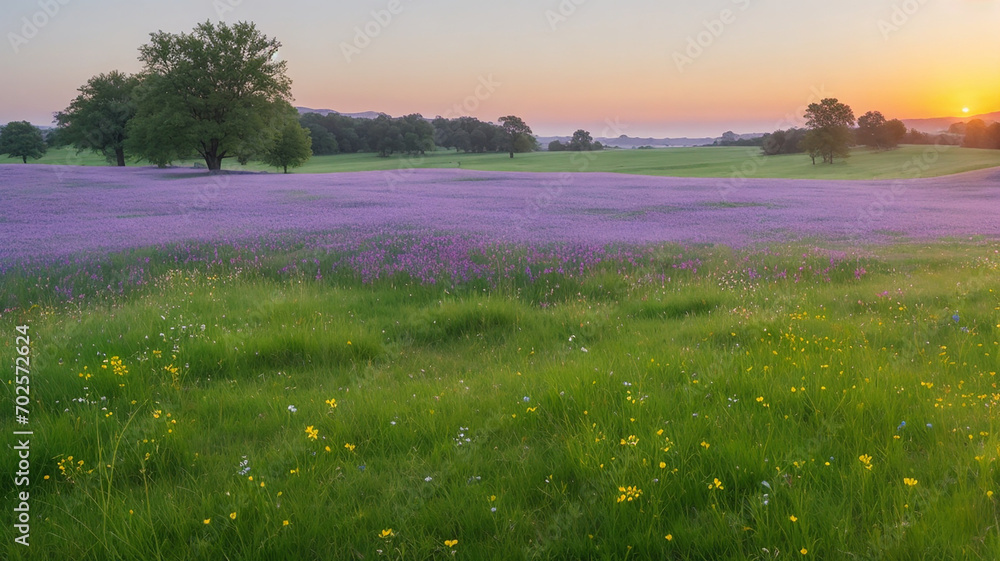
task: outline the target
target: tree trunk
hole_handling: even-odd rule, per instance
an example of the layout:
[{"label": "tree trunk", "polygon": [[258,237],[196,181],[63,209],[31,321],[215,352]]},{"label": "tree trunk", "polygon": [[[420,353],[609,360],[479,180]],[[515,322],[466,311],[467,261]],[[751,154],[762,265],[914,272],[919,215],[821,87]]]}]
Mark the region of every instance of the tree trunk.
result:
[{"label": "tree trunk", "polygon": [[206,165],[209,171],[220,171],[221,167],[222,159],[218,157],[215,153],[206,153],[205,156]]},{"label": "tree trunk", "polygon": [[115,151],[117,162],[117,167],[123,167],[126,165],[125,160],[124,152],[123,148],[116,148]]},{"label": "tree trunk", "polygon": [[288,168],[286,164],[284,167],[283,165],[284,173],[285,174],[289,173],[288,172]]},{"label": "tree trunk", "polygon": [[22,160],[25,165],[27,162],[27,158],[26,156],[22,156]]},{"label": "tree trunk", "polygon": [[514,152],[512,149],[509,154],[510,158],[514,158]]}]

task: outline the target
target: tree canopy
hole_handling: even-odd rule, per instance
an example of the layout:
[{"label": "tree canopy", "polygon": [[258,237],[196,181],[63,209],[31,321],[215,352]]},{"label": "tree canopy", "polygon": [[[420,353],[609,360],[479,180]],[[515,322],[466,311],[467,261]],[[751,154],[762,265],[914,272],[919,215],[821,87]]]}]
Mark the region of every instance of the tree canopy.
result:
[{"label": "tree canopy", "polygon": [[63,112],[57,113],[56,118],[59,128],[59,143],[74,145],[79,151],[90,150],[104,155],[107,160],[119,166],[125,166],[125,143],[127,135],[127,124],[135,114],[136,108],[133,93],[140,83],[138,76],[129,75],[118,71],[113,71],[90,78],[87,83],[79,88],[80,93]]},{"label": "tree canopy", "polygon": [[803,143],[804,138],[807,134],[807,130],[794,127],[786,130],[780,129],[761,137],[761,147],[764,155],[772,155],[801,153],[806,151],[806,147]]},{"label": "tree canopy", "polygon": [[851,128],[855,121],[854,113],[848,105],[839,102],[836,98],[827,98],[818,103],[813,103],[808,106],[805,115],[809,131],[803,139],[805,149],[810,153],[814,164],[816,156],[822,156],[824,162],[832,164],[836,156],[847,158],[852,138]]},{"label": "tree canopy", "polygon": [[568,147],[570,151],[589,151],[593,149],[593,139],[591,135],[587,130],[580,129],[575,131],[570,141]]},{"label": "tree canopy", "polygon": [[[434,150],[438,147],[476,153],[505,152],[510,151],[510,136],[501,126],[472,117],[447,118],[439,116],[430,121],[418,113],[394,118],[387,115],[378,115],[374,119],[353,117],[334,113],[323,115],[316,113],[306,113],[300,116],[300,123],[311,131],[314,154],[373,152],[385,157],[399,153],[417,155]],[[521,134],[516,139],[515,152],[528,152],[536,149],[537,140],[530,134]],[[592,148],[600,149],[598,142]]]},{"label": "tree canopy", "polygon": [[189,34],[151,33],[149,43],[140,48],[140,59],[144,64],[143,85],[136,90],[137,112],[128,127],[128,147],[144,158],[159,163],[164,159],[196,153],[204,159],[209,170],[220,170],[224,158],[236,157],[242,161],[266,153],[278,132],[296,114],[291,106],[290,79],[285,75],[286,63],[277,56],[281,43],[260,33],[253,23],[241,22],[234,24],[204,22]]},{"label": "tree canopy", "polygon": [[417,113],[395,119],[383,114],[375,118],[370,125],[368,132],[368,145],[381,156],[386,157],[398,152],[416,155],[435,150],[434,137],[434,126]]},{"label": "tree canopy", "polygon": [[987,137],[987,127],[985,123],[982,119],[973,119],[965,124],[964,130],[963,147],[980,148],[987,147],[988,142]]},{"label": "tree canopy", "polygon": [[27,163],[28,158],[36,159],[40,158],[46,153],[47,147],[40,129],[26,121],[14,121],[0,128],[0,154],[6,154],[12,158],[21,158],[23,163]]},{"label": "tree canopy", "polygon": [[[956,137],[961,137],[960,142],[962,146],[970,148],[985,148],[1000,149],[1000,122],[993,122],[987,125],[982,119],[973,119],[968,122],[960,122],[952,124],[947,131],[951,136],[951,140],[958,141]],[[942,142],[948,139],[944,134],[936,140]]]},{"label": "tree canopy", "polygon": [[570,151],[597,151],[604,150],[604,146],[599,142],[595,142],[589,132],[582,129],[576,130],[568,142],[564,144],[559,140],[553,140],[548,145],[549,152]]},{"label": "tree canopy", "polygon": [[857,133],[857,139],[860,144],[879,149],[882,147],[882,130],[886,123],[886,119],[880,111],[869,111],[857,119],[858,130]]},{"label": "tree canopy", "polygon": [[480,153],[504,151],[507,147],[506,133],[500,126],[471,117],[462,117],[451,119],[437,117],[432,122],[435,129],[435,143],[445,148],[454,148],[459,151]]},{"label": "tree canopy", "polygon": [[532,134],[532,130],[521,118],[514,116],[505,116],[499,118],[500,125],[506,137],[510,158],[513,158],[515,152],[524,152],[532,150],[536,142]]},{"label": "tree canopy", "polygon": [[891,119],[886,122],[882,130],[882,142],[885,148],[896,148],[903,140],[906,137],[907,131],[906,125],[899,119]]},{"label": "tree canopy", "polygon": [[858,128],[857,133],[857,140],[860,144],[880,150],[896,148],[906,135],[907,131],[904,123],[897,119],[887,120],[879,111],[869,111],[857,119]]},{"label": "tree canopy", "polygon": [[280,168],[287,174],[289,167],[298,167],[305,163],[312,155],[311,146],[310,130],[302,127],[295,120],[290,120],[279,130],[274,142],[264,155],[264,162],[269,165]]}]

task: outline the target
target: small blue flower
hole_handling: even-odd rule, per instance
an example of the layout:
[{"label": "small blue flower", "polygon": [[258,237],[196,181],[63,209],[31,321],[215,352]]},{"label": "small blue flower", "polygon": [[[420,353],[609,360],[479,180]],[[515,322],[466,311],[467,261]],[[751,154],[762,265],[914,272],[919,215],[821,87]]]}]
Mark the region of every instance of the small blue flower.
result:
[{"label": "small blue flower", "polygon": [[932,424],[931,423],[927,423],[926,426],[928,428],[932,428]]},{"label": "small blue flower", "polygon": [[957,322],[956,323],[960,321],[960,317],[957,313],[952,316],[953,321]]},{"label": "small blue flower", "polygon": [[905,427],[906,426],[906,422],[904,421],[900,421],[902,422],[898,425],[896,430],[898,431]]},{"label": "small blue flower", "polygon": [[530,401],[530,397],[526,396],[524,396],[523,399],[524,402],[528,402]]}]

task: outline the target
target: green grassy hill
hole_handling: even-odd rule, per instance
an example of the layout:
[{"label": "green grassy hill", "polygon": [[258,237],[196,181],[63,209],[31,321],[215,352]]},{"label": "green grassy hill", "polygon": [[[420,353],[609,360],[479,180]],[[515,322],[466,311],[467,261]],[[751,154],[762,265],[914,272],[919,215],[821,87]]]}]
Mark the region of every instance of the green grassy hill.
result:
[{"label": "green grassy hill", "polygon": [[[501,277],[497,285],[418,284],[401,276],[363,284],[350,271],[317,279],[310,273],[282,276],[279,267],[306,254],[260,253],[254,261],[179,264],[167,249],[147,251],[153,281],[128,294],[63,303],[38,278],[59,279],[60,267],[0,277],[0,294],[17,295],[22,303],[1,316],[0,361],[11,366],[21,353],[31,358],[31,546],[10,559],[124,560],[129,559],[477,559],[488,561],[515,559],[763,559],[761,551],[781,551],[780,559],[998,559],[998,444],[996,371],[1000,313],[994,285],[1000,262],[991,245],[894,246],[841,257],[799,246],[770,247],[767,252],[663,247],[644,265],[606,261],[580,275],[553,274],[535,282],[522,275]],[[82,289],[102,293],[106,282],[98,273],[81,277]],[[18,505],[13,479],[0,486],[5,505]],[[0,458],[3,473],[15,474],[19,458],[11,451]],[[7,402],[15,413],[15,372],[10,367]],[[0,422],[6,434],[25,428],[10,415]],[[233,255],[233,248],[205,246],[203,255]],[[698,259],[698,270],[673,268],[680,259]],[[23,352],[13,345],[19,332],[31,337]],[[0,536],[13,545],[15,526],[7,523]]]},{"label": "green grassy hill", "polygon": [[[554,172],[604,172],[677,177],[728,177],[737,172],[746,177],[820,179],[887,179],[940,176],[986,168],[1000,166],[1000,151],[943,146],[939,147],[913,145],[886,152],[880,152],[859,148],[853,151],[851,158],[828,165],[813,165],[806,155],[761,156],[758,149],[746,147],[710,147],[643,150],[613,150],[592,153],[542,152],[519,154],[512,160],[505,154],[470,154],[444,150],[414,157],[404,156],[382,158],[372,154],[351,154],[315,157],[294,173],[321,173],[423,168],[458,168],[491,171]],[[73,165],[107,165],[100,156],[86,153],[78,155],[70,148],[51,150],[39,163]],[[264,171],[275,169],[256,162],[243,166],[229,159],[225,168]],[[192,160],[178,163],[183,166],[193,166],[196,162]]]}]

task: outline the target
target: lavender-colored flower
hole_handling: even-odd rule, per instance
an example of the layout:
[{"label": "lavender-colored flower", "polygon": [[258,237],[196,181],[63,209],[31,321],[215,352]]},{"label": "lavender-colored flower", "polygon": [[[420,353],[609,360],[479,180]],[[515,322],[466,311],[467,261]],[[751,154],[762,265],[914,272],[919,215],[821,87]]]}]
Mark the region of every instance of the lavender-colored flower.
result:
[{"label": "lavender-colored flower", "polygon": [[[12,259],[112,251],[171,243],[235,241],[251,242],[274,232],[324,233],[337,230],[368,234],[419,230],[477,235],[494,242],[540,243],[565,242],[601,247],[609,243],[700,242],[742,246],[762,241],[804,237],[854,237],[862,242],[883,242],[891,231],[916,240],[969,235],[1000,236],[1000,223],[995,218],[998,197],[987,170],[954,176],[906,181],[911,188],[874,222],[859,221],[858,215],[875,201],[871,194],[898,187],[895,181],[845,181],[746,179],[734,190],[725,188],[727,179],[654,177],[604,173],[555,174],[481,172],[457,169],[413,170],[396,177],[390,191],[385,172],[297,175],[242,173],[203,176],[184,169],[81,167],[0,164],[0,265]],[[556,270],[570,271],[567,264],[536,265],[501,261],[489,264],[534,278]],[[538,199],[544,187],[556,180],[566,195]],[[328,276],[328,271],[300,262],[295,268],[304,274]],[[677,269],[696,270],[697,263],[683,260]],[[445,240],[442,248],[430,237],[431,250],[450,251]],[[961,190],[963,197],[944,196]],[[73,287],[63,286],[68,297]]]}]

